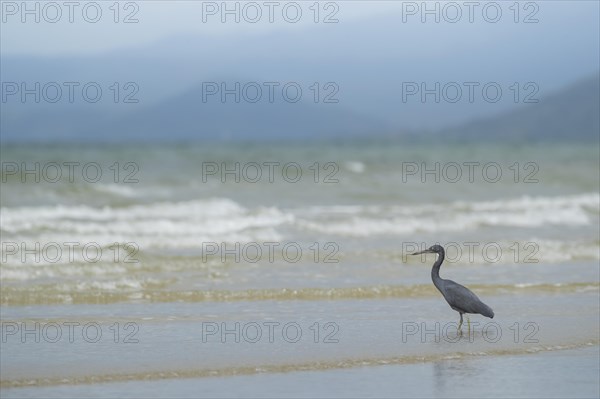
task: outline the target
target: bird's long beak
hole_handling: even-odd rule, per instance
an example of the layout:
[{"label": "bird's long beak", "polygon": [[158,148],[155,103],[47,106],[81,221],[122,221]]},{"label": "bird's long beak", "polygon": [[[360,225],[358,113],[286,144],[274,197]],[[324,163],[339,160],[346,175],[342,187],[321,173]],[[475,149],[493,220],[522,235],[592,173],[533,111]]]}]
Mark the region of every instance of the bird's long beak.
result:
[{"label": "bird's long beak", "polygon": [[433,252],[428,249],[421,251],[410,254],[411,255],[418,255],[426,253],[431,253]]}]

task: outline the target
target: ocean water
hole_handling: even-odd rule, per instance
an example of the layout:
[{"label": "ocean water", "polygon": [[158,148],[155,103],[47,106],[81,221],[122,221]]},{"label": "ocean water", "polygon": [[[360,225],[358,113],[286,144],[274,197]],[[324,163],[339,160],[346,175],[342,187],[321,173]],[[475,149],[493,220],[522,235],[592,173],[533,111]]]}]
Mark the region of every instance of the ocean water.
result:
[{"label": "ocean water", "polygon": [[[16,146],[2,145],[2,188],[0,192],[2,361],[1,387],[12,396],[71,395],[107,396],[119,388],[150,393],[153,382],[168,379],[172,395],[186,396],[196,383],[216,396],[239,395],[228,386],[241,376],[263,375],[243,382],[255,388],[271,386],[283,396],[306,396],[315,389],[296,390],[308,370],[323,378],[338,370],[341,381],[351,381],[356,367],[365,367],[374,378],[383,378],[377,367],[412,367],[409,372],[419,376],[421,364],[446,365],[452,358],[476,365],[476,357],[517,359],[544,357],[564,348],[570,363],[597,357],[600,289],[600,159],[597,145],[534,143],[490,144],[363,142],[241,144]],[[467,285],[496,311],[494,320],[472,315],[470,335],[457,336],[457,316],[431,284],[429,269],[434,256],[411,257],[407,254],[435,243],[444,245],[448,254],[441,275]],[[594,396],[598,373],[582,376],[584,383],[577,383],[575,374],[567,374],[573,396]],[[470,375],[455,374],[458,383]],[[331,387],[327,396],[342,394]],[[382,387],[381,396],[395,396]],[[430,396],[446,396],[441,389]]]}]

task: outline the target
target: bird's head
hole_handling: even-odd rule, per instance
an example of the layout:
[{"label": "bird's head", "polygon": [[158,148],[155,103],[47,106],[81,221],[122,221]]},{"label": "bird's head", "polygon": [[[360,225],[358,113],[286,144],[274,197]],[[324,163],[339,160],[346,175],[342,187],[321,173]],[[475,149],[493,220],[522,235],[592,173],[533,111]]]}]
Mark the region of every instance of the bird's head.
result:
[{"label": "bird's head", "polygon": [[426,253],[433,253],[440,254],[438,255],[444,254],[444,249],[442,246],[435,244],[427,249],[417,252],[410,254],[411,255],[418,255]]}]

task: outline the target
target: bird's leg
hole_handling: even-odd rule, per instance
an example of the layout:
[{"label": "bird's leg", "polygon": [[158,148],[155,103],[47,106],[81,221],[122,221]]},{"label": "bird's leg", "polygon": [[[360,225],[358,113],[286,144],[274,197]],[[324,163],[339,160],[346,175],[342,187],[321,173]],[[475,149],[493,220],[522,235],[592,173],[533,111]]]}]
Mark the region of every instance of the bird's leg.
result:
[{"label": "bird's leg", "polygon": [[458,327],[458,331],[459,335],[462,335],[462,332],[461,327],[463,323],[463,317],[462,313],[458,313],[460,314],[460,321]]},{"label": "bird's leg", "polygon": [[468,327],[468,332],[470,337],[470,319],[468,315],[467,317]]}]

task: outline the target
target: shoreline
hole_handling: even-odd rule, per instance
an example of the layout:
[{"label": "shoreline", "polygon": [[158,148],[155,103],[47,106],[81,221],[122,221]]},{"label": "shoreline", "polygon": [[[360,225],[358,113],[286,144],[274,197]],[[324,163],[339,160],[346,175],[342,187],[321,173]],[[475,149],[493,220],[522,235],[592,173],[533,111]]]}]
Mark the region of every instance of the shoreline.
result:
[{"label": "shoreline", "polygon": [[[538,397],[565,397],[564,392],[572,392],[572,397],[597,397],[600,387],[597,375],[600,352],[600,343],[588,344],[549,348],[528,352],[505,351],[490,355],[471,354],[455,357],[448,355],[438,359],[417,357],[396,362],[391,359],[370,363],[357,361],[343,365],[324,365],[319,369],[305,369],[301,366],[288,368],[284,367],[271,368],[267,367],[239,369],[226,375],[212,374],[196,375],[191,370],[176,376],[171,373],[160,373],[156,375],[140,374],[138,378],[132,379],[125,375],[107,379],[78,380],[68,383],[57,381],[46,381],[45,385],[31,386],[31,382],[16,386],[1,385],[4,397],[101,397],[107,392],[119,392],[122,397],[161,397],[173,395],[172,389],[179,387],[178,397],[198,396],[198,392],[206,392],[203,388],[209,387],[207,397],[254,396],[284,396],[303,397],[320,393],[325,397],[350,395],[349,387],[344,388],[345,384],[356,385],[356,377],[360,375],[364,384],[362,391],[354,391],[354,396],[392,396],[411,397],[420,396],[418,389],[424,381],[415,382],[412,386],[404,386],[406,390],[401,394],[389,392],[391,387],[378,385],[384,375],[404,376],[408,373],[418,375],[435,385],[439,382],[422,370],[429,368],[460,371],[460,367],[471,370],[480,370],[484,373],[489,372],[489,368],[474,366],[483,365],[494,368],[503,367],[504,372],[509,374],[515,371],[505,367],[501,363],[516,364],[534,374],[530,368],[540,367],[546,370],[553,369],[555,364],[564,367],[565,361],[584,366],[591,372],[586,376],[578,374],[577,393],[564,385],[568,381],[558,382],[555,375],[535,376],[538,382],[542,379],[563,385],[563,392],[548,390]],[[467,389],[459,395],[479,397],[487,393]],[[307,389],[303,392],[283,392],[280,390],[300,385]],[[380,392],[365,392],[364,388],[379,386]],[[302,384],[306,379],[320,382],[318,384]],[[265,379],[270,381],[272,388],[268,388],[262,383]],[[170,392],[166,393],[160,387],[168,386]],[[328,381],[334,382],[329,386],[321,385]],[[471,379],[465,379],[464,383],[470,384]],[[426,397],[439,397],[439,391],[436,395]],[[581,390],[583,381],[586,389]],[[597,379],[590,378],[595,373]],[[520,385],[521,390],[528,388]],[[449,393],[444,391],[442,397]],[[492,394],[500,396],[497,391]]]},{"label": "shoreline", "polygon": [[[493,296],[488,298],[497,313],[493,320],[477,316],[471,317],[471,335],[463,325],[463,337],[458,337],[456,314],[435,298],[328,301],[241,302],[204,304],[170,303],[130,305],[63,306],[28,308],[25,314],[3,320],[4,343],[0,358],[3,364],[1,388],[13,387],[162,379],[173,377],[197,377],[251,375],[262,372],[347,369],[367,365],[396,365],[459,359],[544,352],[600,345],[597,293],[588,292],[568,295],[545,295],[523,296]],[[76,323],[73,335],[65,326]],[[38,319],[43,313],[45,321]]]}]

